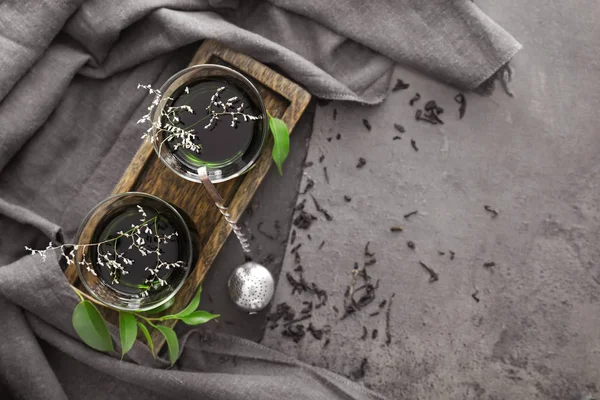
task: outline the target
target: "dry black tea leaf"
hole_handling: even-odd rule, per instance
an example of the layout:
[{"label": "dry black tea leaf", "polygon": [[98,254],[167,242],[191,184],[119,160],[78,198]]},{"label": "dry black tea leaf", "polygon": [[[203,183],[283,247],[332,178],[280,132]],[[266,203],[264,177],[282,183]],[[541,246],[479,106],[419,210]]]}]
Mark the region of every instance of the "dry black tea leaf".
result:
[{"label": "dry black tea leaf", "polygon": [[418,212],[418,210],[414,210],[416,211],[412,211],[404,215],[404,218],[408,220],[411,217],[417,214]]},{"label": "dry black tea leaf", "polygon": [[294,310],[286,303],[284,302],[277,305],[275,312],[271,313],[267,315],[267,321],[275,323],[279,321],[283,318],[284,321],[290,321],[294,319],[295,315]]},{"label": "dry black tea leaf", "polygon": [[370,123],[367,119],[363,119],[363,124],[368,131],[371,131],[372,127]]},{"label": "dry black tea leaf", "polygon": [[281,227],[280,222],[279,220],[275,220],[274,223],[274,227],[278,238],[281,234]]},{"label": "dry black tea leaf", "polygon": [[402,79],[398,79],[396,83],[392,89],[392,92],[408,89],[410,86],[409,84],[404,82]]},{"label": "dry black tea leaf", "polygon": [[410,106],[413,106],[415,102],[417,102],[421,97],[419,93],[415,93],[415,95],[411,98],[409,102]]},{"label": "dry black tea leaf", "polygon": [[299,203],[298,203],[294,209],[294,211],[300,211],[304,210],[305,205],[306,201],[306,199],[304,199]]},{"label": "dry black tea leaf", "polygon": [[416,141],[413,139],[411,139],[411,145],[413,149],[417,152],[419,151],[418,146],[417,148]]},{"label": "dry black tea leaf", "polygon": [[260,263],[263,265],[269,265],[275,261],[275,256],[271,253],[269,253],[262,259]]},{"label": "dry black tea leaf", "polygon": [[368,365],[368,361],[367,358],[363,358],[359,367],[355,370],[350,373],[350,379],[354,380],[355,381],[359,379],[363,379],[366,374],[366,369]]},{"label": "dry black tea leaf", "polygon": [[454,97],[454,100],[460,105],[459,108],[459,119],[462,119],[464,116],[466,111],[466,107],[467,105],[465,96],[461,92]]},{"label": "dry black tea leaf", "polygon": [[298,343],[305,335],[305,330],[303,325],[299,324],[295,325],[288,325],[284,331],[282,331],[282,335],[288,337],[290,337],[296,343]]},{"label": "dry black tea leaf", "polygon": [[374,257],[376,253],[370,252],[369,247],[371,242],[369,241],[365,244],[364,253],[365,257]]},{"label": "dry black tea leaf", "polygon": [[302,229],[308,229],[314,220],[318,220],[316,219],[318,218],[304,211],[301,211],[299,215],[293,220],[293,223],[297,228]]},{"label": "dry black tea leaf", "polygon": [[316,329],[311,322],[309,325],[308,330],[316,340],[321,340],[323,336],[323,330],[321,329]]},{"label": "dry black tea leaf", "polygon": [[315,183],[311,178],[308,178],[307,181],[306,185],[304,189],[300,194],[305,194],[313,188]]},{"label": "dry black tea leaf", "polygon": [[303,304],[306,307],[301,310],[300,309],[300,314],[308,314],[312,312],[313,310],[313,302],[311,301],[304,301]]},{"label": "dry black tea leaf", "polygon": [[276,239],[278,238],[262,229],[263,222],[259,222],[257,225],[257,229],[259,233],[260,233],[266,237],[271,240],[278,240]]},{"label": "dry black tea leaf", "polygon": [[488,212],[492,214],[491,218],[496,218],[499,214],[499,212],[495,209],[488,205],[484,205],[484,209]]},{"label": "dry black tea leaf", "polygon": [[323,208],[312,194],[311,195],[313,202],[317,211],[322,213],[325,217],[327,221],[331,221],[333,220],[333,216],[324,208]]},{"label": "dry black tea leaf", "polygon": [[430,100],[426,102],[424,106],[424,110],[428,111],[433,110],[437,108],[437,105],[435,100]]},{"label": "dry black tea leaf", "polygon": [[[390,298],[386,312],[386,339],[385,343],[389,346],[390,345],[392,340],[391,336],[390,323],[390,315],[392,303],[395,296],[395,293],[393,293]],[[385,306],[385,301],[381,303]],[[382,308],[381,304],[380,303],[380,308]]]},{"label": "dry black tea leaf", "polygon": [[419,260],[419,264],[428,272],[430,276],[429,281],[431,283],[435,282],[439,280],[439,275],[432,269],[423,262]]}]

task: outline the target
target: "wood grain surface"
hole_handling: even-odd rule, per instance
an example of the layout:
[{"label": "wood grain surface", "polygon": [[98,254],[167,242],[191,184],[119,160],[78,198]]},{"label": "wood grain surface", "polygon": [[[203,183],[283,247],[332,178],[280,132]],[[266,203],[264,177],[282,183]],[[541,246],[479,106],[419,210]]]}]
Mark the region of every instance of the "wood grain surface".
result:
[{"label": "wood grain surface", "polygon": [[[134,191],[145,192],[155,195],[184,210],[190,217],[199,236],[200,254],[196,266],[180,291],[176,295],[174,304],[167,313],[174,313],[184,308],[190,301],[231,231],[231,227],[225,221],[201,184],[188,181],[178,176],[167,168],[155,154],[152,145],[147,142],[143,143],[113,191],[113,194]],[[226,65],[242,73],[254,83],[263,98],[266,108],[271,115],[283,120],[291,132],[311,99],[311,95],[298,85],[252,58],[229,49],[214,40],[205,40],[191,61],[190,66],[205,63]],[[216,185],[235,220],[243,213],[272,164],[271,154],[273,141],[269,134],[267,143],[254,168],[242,176]],[[75,286],[83,290],[74,267],[70,265],[65,272],[68,279]],[[151,332],[155,347],[157,351],[164,345],[164,338],[158,331]],[[117,313],[105,308],[103,314],[111,322],[117,322]],[[165,321],[165,325],[173,326],[177,321]],[[222,294],[227,296],[225,286]]]}]

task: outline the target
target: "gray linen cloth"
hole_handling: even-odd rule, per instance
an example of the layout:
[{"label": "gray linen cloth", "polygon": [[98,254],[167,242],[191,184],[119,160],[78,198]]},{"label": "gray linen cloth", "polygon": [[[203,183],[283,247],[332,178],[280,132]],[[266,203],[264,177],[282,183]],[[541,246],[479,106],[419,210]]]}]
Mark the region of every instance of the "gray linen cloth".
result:
[{"label": "gray linen cloth", "polygon": [[51,256],[45,262],[24,252],[25,245],[35,248],[71,239],[86,212],[109,194],[140,144],[140,127],[135,125],[148,103],[144,92],[135,89],[139,82],[157,86],[188,63],[201,38],[213,38],[279,68],[319,97],[377,103],[385,97],[395,61],[407,65],[464,89],[474,89],[494,75],[521,46],[469,1],[432,0],[427,2],[342,0],[323,2],[317,0],[260,2],[256,1],[141,0],[109,1],[55,0],[8,0],[0,3],[0,304],[3,338],[0,342],[0,399],[114,398],[297,399],[374,399],[380,396],[335,374],[302,363],[254,343],[226,336],[189,333],[179,363],[169,370],[164,359],[153,360],[145,346],[137,342],[126,361],[91,350],[79,341],[71,326],[71,314],[77,300],[63,276],[58,262]]}]

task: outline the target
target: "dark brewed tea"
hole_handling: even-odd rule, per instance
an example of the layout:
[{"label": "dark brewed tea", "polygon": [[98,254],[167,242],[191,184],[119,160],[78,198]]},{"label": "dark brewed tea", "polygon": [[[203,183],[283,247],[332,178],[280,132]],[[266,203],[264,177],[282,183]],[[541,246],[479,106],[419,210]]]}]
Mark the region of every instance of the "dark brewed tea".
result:
[{"label": "dark brewed tea", "polygon": [[159,211],[149,206],[125,206],[106,215],[95,230],[93,242],[102,244],[90,247],[90,254],[95,273],[105,284],[118,291],[131,295],[142,295],[152,290],[168,286],[171,282],[179,281],[188,266],[186,257],[190,250],[186,248],[185,235],[178,233],[184,229],[178,219],[163,210]]},{"label": "dark brewed tea", "polygon": [[[183,112],[178,115],[179,119],[174,125],[186,130],[193,129],[195,137],[193,143],[202,147],[199,151],[194,151],[177,146],[177,141],[170,141],[166,142],[170,150],[180,162],[193,169],[203,166],[222,166],[233,162],[242,156],[250,146],[260,127],[259,121],[248,117],[258,117],[262,114],[260,108],[254,103],[244,90],[231,80],[220,78],[209,78],[180,88],[171,96],[175,99],[168,106],[175,107],[188,105],[195,113]],[[218,114],[217,118],[213,118],[212,110]]]}]

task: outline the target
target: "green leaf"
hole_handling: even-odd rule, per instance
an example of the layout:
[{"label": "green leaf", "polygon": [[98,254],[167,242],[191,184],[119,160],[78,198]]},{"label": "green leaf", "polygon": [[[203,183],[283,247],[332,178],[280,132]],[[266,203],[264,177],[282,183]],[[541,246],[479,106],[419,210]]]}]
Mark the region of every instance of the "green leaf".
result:
[{"label": "green leaf", "polygon": [[206,311],[196,311],[185,317],[181,318],[183,322],[189,325],[197,325],[205,323],[213,319],[220,317],[220,314],[212,314]]},{"label": "green leaf", "polygon": [[167,343],[170,362],[172,366],[176,361],[179,355],[179,343],[178,339],[174,330],[166,326],[160,325],[155,325],[155,328],[161,332],[165,338]]},{"label": "green leaf", "polygon": [[119,311],[119,326],[121,343],[122,353],[122,357],[132,348],[137,336],[137,322],[133,314],[127,312]]},{"label": "green leaf", "polygon": [[272,157],[279,170],[280,175],[283,175],[282,166],[288,155],[290,147],[289,136],[289,132],[287,127],[281,119],[275,118],[269,115],[269,126],[274,138],[274,144],[272,152]]},{"label": "green leaf", "polygon": [[96,307],[89,300],[83,300],[74,309],[72,317],[72,323],[76,332],[85,344],[94,349],[100,351],[113,351],[113,345],[111,337],[107,327],[102,317]]},{"label": "green leaf", "polygon": [[173,305],[175,301],[175,297],[171,297],[167,302],[157,307],[147,311],[144,313],[150,315],[157,314],[169,308]]},{"label": "green leaf", "polygon": [[137,325],[145,337],[148,345],[153,356],[154,358],[155,356],[154,351],[154,347],[152,339],[150,334],[146,326],[138,321],[136,321]]},{"label": "green leaf", "polygon": [[161,317],[161,320],[175,319],[179,319],[189,315],[197,309],[200,303],[200,299],[202,291],[202,286],[200,286],[196,294],[189,304],[183,310],[176,314],[172,315],[168,315]]}]

